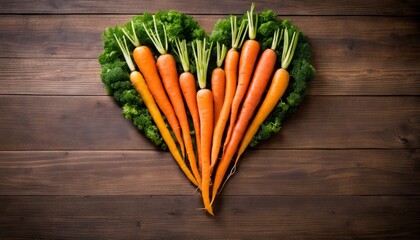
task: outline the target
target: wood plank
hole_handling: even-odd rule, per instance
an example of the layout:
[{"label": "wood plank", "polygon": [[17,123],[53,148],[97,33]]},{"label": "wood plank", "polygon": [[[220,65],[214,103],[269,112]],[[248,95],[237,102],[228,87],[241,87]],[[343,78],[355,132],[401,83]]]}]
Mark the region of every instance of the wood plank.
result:
[{"label": "wood plank", "polygon": [[[148,151],[61,151],[44,151],[38,152],[28,151],[8,152],[0,151],[0,195],[129,195],[195,195],[195,188],[190,184],[169,153],[153,150]],[[156,181],[159,179],[165,179],[165,181]]]},{"label": "wood plank", "polygon": [[[131,150],[155,149],[134,127],[130,122],[121,116],[121,108],[116,105],[111,97],[106,96],[86,97],[42,96],[14,96],[2,95],[0,101],[0,150]],[[325,148],[331,149],[342,148],[404,148],[413,149],[419,147],[420,118],[419,97],[351,97],[339,96],[335,97],[315,96],[308,96],[300,107],[299,111],[289,118],[283,125],[283,130],[274,137],[260,145],[260,149],[285,149],[296,148],[300,149]]]},{"label": "wood plank", "polygon": [[140,134],[131,122],[125,119],[122,115],[122,109],[115,103],[111,97],[44,97],[22,96],[18,97],[14,96],[2,96],[0,102],[0,139],[1,150],[61,150],[82,149],[86,150],[105,149],[156,149],[153,145]]},{"label": "wood plank", "polygon": [[100,65],[96,59],[38,59],[16,58],[0,58],[0,72],[2,75],[0,79],[0,94],[19,94],[42,95],[77,95],[81,96],[86,95],[106,95],[105,87],[100,78]]},{"label": "wood plank", "polygon": [[417,167],[420,161],[420,156],[417,150],[409,151],[391,150],[263,150],[248,150],[240,161],[237,170],[224,189],[223,195],[253,195],[254,191],[256,195],[377,195],[418,195],[420,191],[420,169]]},{"label": "wood plank", "polygon": [[[357,18],[334,18],[336,24],[326,29],[321,25],[326,24],[325,18],[304,17],[296,19],[298,26],[305,27],[304,32],[309,34],[314,50],[314,64],[317,69],[317,75],[311,85],[309,94],[320,95],[418,95],[420,87],[420,74],[417,70],[420,66],[420,53],[418,45],[408,44],[398,45],[399,40],[404,38],[420,40],[419,34],[414,34],[419,25],[409,19],[397,20],[393,18],[361,18],[372,24],[367,27]],[[19,43],[23,45],[30,45],[39,51],[27,51],[19,46],[1,48],[7,58],[0,58],[0,71],[4,73],[0,80],[0,94],[104,95],[103,87],[98,79],[99,67],[96,57],[101,50],[100,33],[105,26],[126,21],[123,16],[114,16],[110,17],[114,23],[102,16],[33,16],[29,17],[3,16],[0,19],[7,22],[7,26],[12,25],[8,32],[16,31],[14,37],[0,40],[4,45],[37,39],[34,43]],[[340,41],[339,46],[331,47],[332,42],[327,40],[341,37],[336,34],[343,29],[350,27],[352,35],[340,33],[343,37]],[[377,32],[377,37],[367,45],[363,39],[372,31]],[[72,58],[77,57],[87,57],[92,59],[56,59],[56,57]],[[365,45],[369,50],[365,55],[363,49],[358,50],[360,44]],[[23,36],[29,31],[34,38],[29,39]],[[107,21],[103,28],[94,27]],[[383,46],[376,48],[380,42],[384,42]],[[79,39],[83,39],[89,43],[81,43]],[[41,39],[50,39],[48,44]],[[204,23],[209,21],[202,17]],[[28,70],[22,72],[22,67]],[[24,58],[10,58],[15,56]],[[355,29],[352,25],[359,26]],[[92,36],[91,31],[96,32]]]},{"label": "wood plank", "polygon": [[263,143],[258,147],[265,149],[289,148],[326,148],[330,149],[341,148],[417,148],[419,143],[420,122],[418,105],[419,101],[419,97],[307,97],[298,111],[283,123],[283,130],[275,137]]},{"label": "wood plank", "polygon": [[[420,160],[419,151],[393,150],[251,150],[244,155],[238,166],[238,170],[225,187],[221,195],[267,195],[281,195],[420,195],[420,172],[417,166]],[[169,154],[155,151],[18,151],[0,151],[0,195],[166,195],[183,195],[200,197],[195,193],[195,189],[185,178]],[[157,181],[157,176],[166,181]]]},{"label": "wood plank", "polygon": [[195,1],[123,1],[116,6],[115,1],[67,0],[3,1],[0,10],[0,184],[0,239],[133,239],[165,239],[287,239],[291,238],[338,239],[360,238],[395,239],[417,239],[420,234],[420,176],[419,172],[420,104],[420,31],[420,1],[373,0],[335,1],[328,0],[314,1],[262,1],[257,3],[257,10],[272,8],[291,20],[309,36],[314,52],[314,64],[318,71],[310,87],[309,96],[296,114],[286,121],[281,132],[255,149],[249,150],[244,156],[238,170],[215,203],[216,218],[211,218],[203,213],[201,200],[194,188],[184,177],[169,154],[158,150],[121,116],[121,110],[105,92],[99,77],[99,65],[96,59],[102,49],[100,35],[105,27],[126,22],[137,12],[173,9],[193,14],[207,31],[211,31],[214,22],[228,13],[243,13],[252,1]]},{"label": "wood plank", "polygon": [[[364,17],[328,16],[323,17],[311,16],[285,16],[300,28],[310,38],[310,42],[313,47],[316,63],[335,63],[331,59],[338,61],[349,58],[358,63],[370,63],[380,59],[388,59],[394,62],[411,60],[414,62],[420,58],[419,33],[420,22],[415,18],[375,17]],[[101,34],[107,26],[113,26],[127,22],[132,17],[128,15],[115,16],[103,15],[25,15],[21,16],[11,15],[1,15],[0,20],[0,31],[5,33],[0,38],[0,42],[3,46],[0,50],[0,57],[37,58],[97,58],[102,51]],[[194,16],[207,31],[211,31],[215,22],[221,17],[226,16],[216,15],[212,16]],[[30,51],[24,46],[30,46]]]},{"label": "wood plank", "polygon": [[[367,63],[361,63],[351,58],[345,58],[340,61],[334,61],[334,65],[326,61],[316,63],[317,71],[316,77],[311,81],[308,95],[418,95],[420,91],[420,61],[409,60],[396,62],[392,59],[380,59]],[[106,95],[104,87],[99,78],[100,66],[96,59],[39,59],[17,58],[0,58],[0,71],[3,75],[0,79],[0,94],[58,95],[93,95],[102,96]]]},{"label": "wood plank", "polygon": [[367,59],[359,61],[352,58],[343,59],[339,58],[335,58],[331,61],[325,60],[320,61],[315,56],[315,66],[317,70],[315,78],[311,81],[308,93],[310,95],[368,95],[372,96],[379,95],[419,95],[420,91],[420,72],[416,69],[420,69],[420,61],[407,59],[409,60],[395,61],[387,58],[381,59],[371,59],[371,62]]},{"label": "wood plank", "polygon": [[[248,10],[252,1],[212,1],[200,0],[192,2],[184,0],[172,1],[168,0],[152,1],[127,0],[116,4],[115,1],[107,0],[103,0],[99,2],[91,0],[75,0],[71,1],[61,0],[22,0],[17,2],[12,0],[3,0],[0,13],[12,13],[16,14],[27,13],[72,14],[76,13],[91,14],[101,13],[124,14],[130,13],[135,14],[145,11],[153,12],[159,10],[168,10],[172,9],[191,14],[241,14]],[[410,0],[402,2],[395,0],[384,0],[379,4],[374,0],[364,0],[342,1],[324,0],[316,1],[304,0],[299,2],[288,0],[283,0],[275,4],[271,1],[258,1],[256,4],[256,10],[271,9],[280,14],[295,15],[383,15],[404,16],[411,15],[418,16],[420,7],[419,2],[414,0]]]},{"label": "wood plank", "polygon": [[69,239],[130,239],[134,238],[149,239],[165,238],[172,239],[276,239],[305,238],[326,239],[359,238],[396,239],[415,239],[420,233],[419,227],[420,219],[419,197],[404,196],[400,197],[374,196],[369,197],[363,196],[303,197],[289,196],[276,197],[268,196],[233,196],[225,197],[216,206],[216,216],[212,218],[197,210],[201,203],[193,196],[86,196],[0,196],[0,203],[0,238],[7,239],[38,238]]}]

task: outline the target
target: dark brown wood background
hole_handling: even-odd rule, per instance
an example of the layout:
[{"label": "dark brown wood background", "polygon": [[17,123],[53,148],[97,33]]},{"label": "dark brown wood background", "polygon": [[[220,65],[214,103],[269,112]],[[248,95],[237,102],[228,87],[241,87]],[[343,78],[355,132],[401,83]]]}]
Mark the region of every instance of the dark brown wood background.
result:
[{"label": "dark brown wood background", "polygon": [[250,5],[250,1],[156,1],[136,0],[116,1],[72,0],[2,0],[0,10],[0,239],[46,238],[51,239],[202,239],[367,238],[415,239],[420,233],[420,168],[419,143],[420,123],[420,2],[416,0],[294,1],[257,1],[257,11],[269,8],[292,21],[310,38],[317,75],[311,83],[308,95],[298,112],[286,121],[281,132],[255,149],[246,153],[237,173],[228,184],[215,205],[216,217],[209,217],[201,210],[202,204],[195,190],[184,177],[169,154],[159,151],[140,134],[121,114],[121,110],[106,93],[99,77],[100,67],[96,58],[102,50],[101,33],[106,27],[127,22],[132,16],[141,12],[173,9],[193,15],[209,32],[217,19],[231,13],[243,13]]}]

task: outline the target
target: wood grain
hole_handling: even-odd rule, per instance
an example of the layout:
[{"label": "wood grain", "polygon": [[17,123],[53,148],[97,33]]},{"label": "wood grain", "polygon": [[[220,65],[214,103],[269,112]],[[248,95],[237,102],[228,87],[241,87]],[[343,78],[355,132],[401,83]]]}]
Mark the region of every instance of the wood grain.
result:
[{"label": "wood grain", "polygon": [[0,71],[3,75],[0,79],[0,95],[22,94],[31,95],[67,95],[72,96],[76,95],[81,96],[88,95],[106,95],[105,86],[101,81],[99,76],[100,72],[100,65],[96,59],[39,59],[17,58],[0,58]]},{"label": "wood grain", "polygon": [[[0,58],[0,71],[3,75],[0,79],[0,94],[54,95],[89,96],[102,96],[106,95],[105,89],[99,78],[100,66],[96,59],[52,59]],[[415,95],[420,92],[420,72],[416,69],[420,69],[420,62],[410,60],[394,62],[390,60],[375,60],[368,64],[349,58],[344,58],[332,64],[316,61],[317,74],[310,84],[308,95],[323,95],[327,96],[346,95],[352,96],[359,95]]]},{"label": "wood grain", "polygon": [[420,232],[418,228],[420,222],[418,205],[420,200],[418,196],[389,197],[377,196],[321,196],[317,197],[295,196],[229,196],[221,198],[216,207],[216,217],[212,218],[205,215],[196,208],[200,206],[199,200],[193,196],[35,196],[0,196],[0,228],[0,237],[10,239],[36,238],[101,239],[135,238],[148,239],[159,239],[163,237],[171,239],[280,239],[292,238],[309,239],[373,238],[382,239],[414,239]]},{"label": "wood grain", "polygon": [[[18,2],[11,0],[3,0],[0,13],[12,13],[16,14],[25,13],[39,13],[66,14],[82,13],[87,14],[95,14],[99,13],[104,14],[125,14],[129,13],[134,14],[145,11],[154,12],[160,10],[175,10],[190,14],[241,14],[249,10],[252,1],[248,0],[244,1],[221,0],[211,1],[201,0],[195,1],[192,5],[190,1],[184,0],[173,1],[167,0],[154,1],[140,0],[128,0],[119,2],[117,8],[114,0],[101,0],[99,5],[95,0],[74,0],[70,1],[62,0],[22,0]],[[271,9],[280,14],[285,15],[369,15],[418,16],[420,7],[419,2],[415,0],[407,0],[402,3],[397,0],[382,0],[379,5],[376,0],[365,0],[343,1],[326,0],[314,1],[307,0],[299,1],[284,0],[273,3],[273,1],[264,0],[256,2],[256,10]]]},{"label": "wood grain", "polygon": [[[420,195],[420,173],[418,168],[420,161],[419,151],[393,150],[249,150],[240,162],[237,173],[232,177],[222,192],[222,196],[231,195],[237,196],[248,195],[258,196],[343,195]],[[157,195],[179,195],[199,197],[194,188],[183,175],[169,153],[152,151],[0,151],[0,195]],[[157,176],[166,181],[155,181]]]},{"label": "wood grain", "polygon": [[195,189],[185,178],[169,154],[158,150],[136,130],[132,123],[121,116],[121,109],[106,93],[99,77],[100,66],[96,59],[102,50],[101,34],[106,27],[124,23],[139,12],[174,9],[193,15],[209,33],[216,21],[230,13],[241,14],[249,8],[251,1],[220,0],[212,1],[156,1],[134,0],[115,1],[72,0],[2,0],[0,13],[0,239],[348,239],[417,239],[420,234],[420,158],[419,154],[420,124],[420,20],[420,1],[374,0],[258,1],[256,11],[269,8],[291,21],[308,36],[313,52],[313,64],[317,70],[317,75],[310,84],[308,96],[297,112],[283,123],[282,131],[255,149],[248,150],[241,161],[238,170],[214,204],[217,217],[211,218],[202,211],[202,202]]},{"label": "wood grain", "polygon": [[18,98],[11,96],[0,96],[0,125],[5,127],[0,128],[0,150],[60,150],[83,149],[87,150],[102,149],[157,149],[139,133],[132,123],[123,117],[121,108],[115,103],[111,97],[70,97],[56,96],[44,97],[21,96]]},{"label": "wood grain", "polygon": [[[0,150],[100,150],[155,149],[150,142],[137,131],[130,121],[123,118],[120,107],[115,104],[112,98],[108,96],[100,97],[24,96],[19,97],[4,95],[0,97],[0,126],[8,126],[0,128]],[[349,148],[404,148],[413,149],[419,147],[420,110],[418,106],[420,98],[408,96],[404,97],[340,97],[308,96],[297,112],[283,123],[284,129],[274,137],[260,145],[260,149],[288,149],[292,148],[303,149],[322,148],[326,149]]]},{"label": "wood grain", "polygon": [[[417,43],[420,38],[417,22],[410,18],[396,20],[392,18],[376,18],[368,17],[364,19],[348,17],[328,17],[326,22],[326,17],[295,17],[294,21],[310,37],[314,52],[314,64],[317,69],[317,76],[314,80],[309,94],[324,95],[417,95],[420,90],[420,75],[417,70],[420,66],[420,62],[413,59],[420,57],[420,51]],[[0,58],[1,65],[0,70],[6,73],[0,80],[0,94],[25,94],[104,95],[103,86],[98,82],[99,65],[96,60],[102,49],[100,41],[100,32],[108,25],[125,22],[124,16],[114,16],[109,19],[101,16],[33,16],[29,17],[17,16],[4,16],[0,18],[1,26],[11,26],[7,30],[13,34],[3,41],[10,46],[0,49],[0,56],[8,58]],[[351,35],[343,34],[338,39],[336,33],[341,29],[350,29]],[[201,21],[205,23],[216,20],[215,17],[198,16]],[[22,46],[31,45],[33,51],[27,52]],[[326,28],[327,22],[336,22],[333,26]],[[375,32],[371,31],[372,26],[364,26],[370,24],[375,26]],[[23,73],[18,70],[22,68],[29,69]],[[29,32],[31,39],[23,37]],[[398,54],[398,59],[389,57]],[[57,58],[71,58],[69,59],[48,59]],[[74,58],[91,58],[91,60]],[[206,28],[211,29],[211,23]],[[76,81],[67,83],[70,79]],[[44,58],[36,60],[32,58]],[[100,24],[104,25],[98,28]]]},{"label": "wood grain", "polygon": [[[315,62],[334,64],[335,62],[350,58],[354,62],[367,64],[379,60],[387,60],[394,63],[400,61],[414,60],[420,57],[420,46],[416,43],[420,41],[419,22],[416,18],[373,17],[369,16],[363,17],[333,16],[284,16],[301,29],[306,35],[310,36],[310,42],[313,48]],[[92,58],[96,59],[102,51],[101,34],[106,27],[126,23],[131,19],[132,15],[111,16],[103,15],[21,15],[0,15],[0,30],[8,33],[0,38],[3,46],[0,50],[0,57],[35,58],[64,58],[69,59]],[[213,29],[214,23],[223,16],[217,15],[196,16],[197,21],[209,32]]]}]

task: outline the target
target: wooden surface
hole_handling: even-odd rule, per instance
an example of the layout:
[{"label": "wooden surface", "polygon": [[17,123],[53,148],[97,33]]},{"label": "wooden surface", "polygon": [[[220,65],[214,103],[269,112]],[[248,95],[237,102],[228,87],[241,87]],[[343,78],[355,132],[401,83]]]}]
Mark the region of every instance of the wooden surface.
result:
[{"label": "wooden surface", "polygon": [[0,14],[0,239],[290,239],[366,239],[416,239],[420,234],[420,62],[420,2],[415,0],[353,1],[259,1],[256,10],[271,8],[297,25],[310,38],[317,75],[310,84],[308,95],[298,112],[286,121],[281,132],[255,149],[246,153],[237,173],[228,184],[215,205],[216,217],[212,218],[204,214],[199,196],[181,173],[169,154],[158,150],[121,116],[121,110],[106,93],[99,77],[100,67],[96,59],[102,49],[101,34],[105,27],[123,23],[139,12],[175,9],[193,15],[209,32],[217,19],[231,13],[243,13],[249,6],[250,1],[135,1],[51,0],[21,1],[3,0]]}]

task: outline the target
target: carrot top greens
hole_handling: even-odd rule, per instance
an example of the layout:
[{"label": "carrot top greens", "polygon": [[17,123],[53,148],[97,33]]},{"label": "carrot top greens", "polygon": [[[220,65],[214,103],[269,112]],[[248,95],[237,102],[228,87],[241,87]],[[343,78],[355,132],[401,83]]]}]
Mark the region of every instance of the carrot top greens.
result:
[{"label": "carrot top greens", "polygon": [[203,41],[199,40],[195,40],[195,44],[194,41],[192,45],[197,71],[197,79],[199,83],[200,88],[202,89],[206,88],[207,79],[208,65],[209,63],[211,50],[213,43],[211,43],[209,48],[207,50],[206,47],[206,40],[205,37]]},{"label": "carrot top greens", "polygon": [[168,47],[168,40],[165,25],[162,24],[164,42],[162,42],[157,26],[155,14],[153,17],[154,31],[150,29],[149,30],[143,22],[143,26],[148,36],[151,40],[156,48],[159,52],[159,53],[163,55],[167,53]]},{"label": "carrot top greens", "polygon": [[[178,38],[182,40],[186,39],[188,42],[197,39],[203,39],[206,35],[204,29],[190,16],[174,11],[159,11],[154,14],[148,13],[135,16],[128,23],[118,26],[106,28],[102,35],[103,41],[103,50],[98,59],[101,66],[101,71],[100,76],[108,94],[114,97],[115,101],[123,108],[123,115],[128,119],[132,120],[137,129],[145,135],[152,143],[165,150],[167,147],[142,100],[130,82],[129,77],[131,70],[134,65],[127,63],[118,43],[117,38],[126,50],[125,55],[130,56],[134,48],[141,44],[151,48],[155,55],[160,54],[154,50],[153,42],[148,36],[143,26],[143,24],[149,29],[154,29],[154,22],[153,15],[158,21],[158,28],[160,22],[165,26],[167,41],[171,42]],[[127,39],[133,44],[126,43]]]},{"label": "carrot top greens", "polygon": [[274,34],[271,46],[271,49],[275,51],[277,47],[283,36],[283,32],[285,31],[278,29],[277,29]]},{"label": "carrot top greens", "polygon": [[297,45],[298,40],[299,32],[293,32],[293,36],[292,37],[290,45],[289,42],[289,36],[287,28],[286,29],[284,35],[284,41],[282,57],[282,62],[281,66],[283,69],[287,69],[293,58],[294,53]]},{"label": "carrot top greens", "polygon": [[237,17],[235,16],[231,16],[230,19],[231,33],[231,37],[232,41],[230,42],[232,43],[231,45],[233,49],[239,49],[242,45],[244,41],[246,35],[244,33],[246,26],[246,22],[244,21],[242,21],[238,29],[237,21]]},{"label": "carrot top greens", "polygon": [[[160,54],[154,46],[153,41],[159,42],[163,49],[168,52],[175,51],[177,42],[182,51],[177,50],[177,59],[180,68],[194,72],[197,64],[192,64],[187,60],[190,52],[186,51],[188,44],[197,39],[201,40],[207,37],[203,28],[190,16],[174,11],[159,11],[155,13],[145,13],[135,16],[128,22],[122,25],[106,28],[102,35],[104,49],[98,59],[101,66],[101,72],[100,76],[108,94],[114,97],[115,101],[123,108],[123,114],[126,118],[131,119],[136,127],[152,142],[163,149],[167,148],[160,134],[149,113],[129,80],[129,75],[133,66],[126,62],[126,58],[120,48],[117,38],[122,46],[127,48],[126,55],[130,56],[133,49],[141,44],[150,47],[156,56]],[[277,44],[277,53],[283,57],[276,62],[276,68],[286,67],[291,75],[291,80],[282,101],[277,106],[262,125],[251,143],[252,147],[279,131],[281,124],[287,116],[296,111],[298,106],[302,101],[305,95],[309,80],[313,78],[315,70],[311,64],[311,49],[306,36],[287,20],[282,20],[277,17],[277,13],[267,10],[257,13],[252,5],[250,10],[241,17],[231,16],[217,21],[209,37],[209,41],[219,43],[239,50],[247,35],[250,39],[255,36],[255,40],[259,41],[262,49],[271,48]],[[217,58],[217,53],[206,57],[212,63],[205,72],[209,72],[215,67],[222,64]],[[280,33],[279,39],[273,39],[274,33],[279,28],[284,30],[283,36],[289,43],[285,45]],[[175,43],[175,48],[168,48],[167,43]],[[145,27],[149,31],[149,35],[155,35],[156,38],[149,37]],[[206,77],[201,73],[201,84]],[[249,28],[247,24],[253,24]],[[185,54],[178,54],[185,51]]]},{"label": "carrot top greens", "polygon": [[120,39],[119,41],[116,35],[114,33],[114,36],[123,54],[125,60],[128,66],[131,71],[135,71],[135,66],[131,58],[130,52],[129,52],[125,37],[123,35],[123,43],[121,43]]},{"label": "carrot top greens", "polygon": [[257,33],[258,19],[258,15],[255,15],[255,23],[254,20],[254,11],[255,5],[256,4],[252,3],[250,11],[247,11],[248,27],[249,33],[249,39],[255,40]]},{"label": "carrot top greens", "polygon": [[217,52],[217,56],[216,63],[217,67],[221,68],[224,61],[225,57],[227,53],[227,49],[225,45],[223,44],[221,45],[218,41],[217,44],[217,48],[216,46]]},{"label": "carrot top greens", "polygon": [[[238,20],[229,17],[218,21],[210,35],[210,40],[227,44],[231,44],[232,35],[236,33],[230,30],[232,24],[238,26],[244,22],[253,24],[248,30],[253,29],[256,33],[255,40],[259,41],[262,50],[275,47],[274,45],[279,44],[276,51],[282,58],[277,59],[276,68],[286,67],[289,70],[291,77],[290,83],[282,99],[260,127],[250,144],[250,146],[254,147],[263,140],[267,139],[274,133],[280,131],[281,123],[296,110],[306,94],[308,83],[313,77],[315,73],[315,69],[311,64],[311,49],[306,36],[302,33],[288,20],[282,20],[278,18],[276,13],[271,10],[266,10],[259,13],[253,13],[254,9],[251,5],[251,9]],[[283,38],[288,40],[286,45],[283,39],[283,47],[280,41],[282,38],[281,33],[278,39],[273,39],[274,33],[278,29],[283,29]],[[288,37],[295,32],[300,32],[291,38]],[[255,20],[247,18],[255,15]],[[283,51],[285,53],[283,58]]]},{"label": "carrot top greens", "polygon": [[190,70],[190,66],[189,59],[188,55],[187,44],[185,39],[181,41],[180,39],[176,39],[175,42],[176,49],[175,51],[179,58],[184,72],[189,72]]},{"label": "carrot top greens", "polygon": [[[130,40],[133,45],[137,47],[138,46],[140,46],[140,42],[136,34],[133,21],[131,21],[131,27],[132,33],[130,33],[125,29],[127,28],[123,28],[121,29],[126,37]],[[114,36],[116,36],[115,33]],[[117,37],[116,39],[118,40]]]}]

